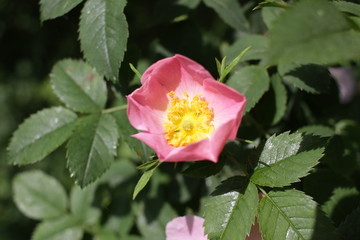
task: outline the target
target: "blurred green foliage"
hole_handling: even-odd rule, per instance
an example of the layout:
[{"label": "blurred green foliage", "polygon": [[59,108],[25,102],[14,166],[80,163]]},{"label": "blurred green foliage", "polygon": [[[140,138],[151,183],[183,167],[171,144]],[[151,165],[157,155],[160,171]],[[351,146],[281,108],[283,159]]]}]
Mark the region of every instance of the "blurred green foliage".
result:
[{"label": "blurred green foliage", "polygon": [[[248,46],[253,45],[228,80],[228,84],[241,92],[245,86],[239,86],[237,75],[247,71],[255,71],[257,67],[246,65],[261,63],[268,47],[274,46],[267,63],[278,63],[277,67],[272,66],[264,73],[257,78],[267,84],[248,83],[243,80],[252,98],[239,132],[242,138],[255,141],[257,145],[272,134],[302,128],[303,132],[329,138],[325,153],[318,166],[311,174],[292,186],[303,191],[321,205],[343,232],[346,215],[338,214],[337,203],[350,194],[342,194],[342,188],[351,189],[351,195],[358,196],[360,185],[360,96],[359,91],[360,63],[358,58],[351,61],[342,60],[358,50],[353,44],[341,43],[342,49],[336,49],[337,40],[330,44],[336,52],[329,62],[349,69],[355,82],[352,99],[346,103],[340,103],[338,86],[325,67],[317,64],[305,65],[290,63],[292,59],[308,61],[320,56],[317,51],[297,58],[296,54],[281,51],[284,46],[294,44],[282,34],[283,28],[290,28],[273,20],[285,10],[281,8],[266,8],[252,11],[259,1],[252,0],[234,1],[223,1],[230,5],[220,6],[213,0],[159,0],[151,1],[129,0],[124,11],[129,27],[129,37],[126,51],[119,73],[120,81],[112,83],[115,90],[109,94],[109,106],[124,104],[124,99],[119,94],[127,95],[139,85],[139,81],[129,67],[129,63],[134,64],[141,74],[152,62],[179,52],[199,62],[217,78],[216,58],[221,59],[226,55],[229,62]],[[6,150],[12,133],[23,120],[41,109],[61,104],[50,87],[49,74],[56,62],[65,58],[79,59],[83,57],[78,39],[79,16],[85,2],[81,3],[68,13],[53,20],[40,21],[39,0],[0,0],[0,224],[0,240],[15,240],[30,239],[38,222],[25,217],[14,204],[12,181],[18,173],[32,169],[39,169],[56,179],[64,187],[69,205],[65,210],[68,214],[79,212],[78,198],[88,201],[89,222],[80,220],[82,224],[99,227],[84,232],[84,239],[91,239],[91,233],[98,239],[163,239],[165,223],[175,216],[190,213],[203,213],[204,201],[220,182],[231,175],[247,176],[256,164],[251,161],[260,153],[253,151],[252,145],[230,143],[217,166],[199,166],[181,163],[176,166],[165,164],[159,166],[149,183],[133,202],[132,196],[135,185],[141,174],[134,167],[153,154],[144,145],[133,139],[128,141],[133,129],[120,127],[128,124],[124,112],[114,115],[121,138],[115,161],[97,183],[93,202],[73,187],[74,183],[66,167],[65,147],[60,147],[43,161],[24,167],[10,166]],[[345,5],[338,6],[345,14],[337,13],[339,29],[347,30],[359,23],[356,10]],[[72,222],[70,215],[66,220],[58,218],[55,223],[42,222],[33,235],[40,239],[49,224],[61,225],[65,222]],[[347,214],[353,212],[350,218],[359,219],[354,211],[359,203],[356,197],[346,209]],[[303,50],[299,37],[314,37],[296,33],[292,35]],[[219,174],[205,179],[190,176],[196,175]],[[294,15],[289,12],[281,17],[285,22]],[[269,28],[275,25],[275,34],[268,38]],[[325,34],[333,34],[332,30],[323,27]],[[315,42],[313,48],[321,48],[321,42]],[[196,172],[205,167],[207,172]],[[178,173],[188,168],[184,175]],[[231,18],[233,11],[239,14]],[[82,235],[76,229],[74,235]],[[290,26],[296,32],[297,26]],[[326,62],[321,55],[321,62]],[[74,221],[75,228],[79,222]]]}]

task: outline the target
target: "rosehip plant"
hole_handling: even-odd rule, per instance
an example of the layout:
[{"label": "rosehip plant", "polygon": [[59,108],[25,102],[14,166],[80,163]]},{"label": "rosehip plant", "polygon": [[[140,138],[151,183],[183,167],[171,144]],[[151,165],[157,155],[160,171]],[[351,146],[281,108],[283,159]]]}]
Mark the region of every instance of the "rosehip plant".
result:
[{"label": "rosehip plant", "polygon": [[[117,0],[40,0],[40,18],[43,24],[51,25],[51,20],[79,12],[78,36],[82,57],[59,59],[48,74],[52,92],[57,98],[57,104],[34,113],[20,124],[9,141],[7,163],[18,166],[21,172],[14,176],[12,183],[13,199],[17,207],[26,217],[39,221],[29,237],[33,240],[64,239],[69,240],[92,239],[138,239],[152,240],[167,239],[256,240],[303,240],[359,239],[360,169],[360,135],[359,92],[357,76],[360,72],[360,5],[349,1],[306,0],[288,1],[187,0],[150,2]],[[57,179],[35,162],[51,162],[54,153],[60,154],[64,165],[50,167],[62,170],[66,181]]]}]

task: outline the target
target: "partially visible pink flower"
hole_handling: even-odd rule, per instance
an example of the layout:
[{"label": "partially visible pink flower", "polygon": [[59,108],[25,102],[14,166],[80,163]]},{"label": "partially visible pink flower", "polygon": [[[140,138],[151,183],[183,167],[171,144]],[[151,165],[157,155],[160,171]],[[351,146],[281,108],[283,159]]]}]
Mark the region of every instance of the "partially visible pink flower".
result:
[{"label": "partially visible pink flower", "polygon": [[[208,240],[208,238],[205,234],[203,225],[204,223],[204,219],[200,217],[191,215],[180,217],[175,218],[166,224],[166,240]],[[257,219],[252,227],[249,236],[247,236],[246,240],[262,240]]]},{"label": "partially visible pink flower", "polygon": [[215,80],[207,70],[197,63],[181,55],[175,56],[158,61],[147,69],[141,79],[142,86],[127,97],[128,103],[128,117],[131,124],[141,132],[132,136],[142,141],[154,149],[160,161],[165,162],[208,160],[216,162],[227,140],[234,140],[241,120],[246,100],[244,96],[226,85]]},{"label": "partially visible pink flower", "polygon": [[166,224],[166,240],[208,240],[208,239],[204,232],[204,226],[203,228],[204,219],[200,217],[191,215],[186,215],[188,216],[179,217],[175,218]]},{"label": "partially visible pink flower", "polygon": [[350,68],[340,67],[329,67],[328,69],[333,78],[335,79],[339,89],[339,95],[340,103],[348,103],[352,100],[356,93],[356,80],[354,75]]}]

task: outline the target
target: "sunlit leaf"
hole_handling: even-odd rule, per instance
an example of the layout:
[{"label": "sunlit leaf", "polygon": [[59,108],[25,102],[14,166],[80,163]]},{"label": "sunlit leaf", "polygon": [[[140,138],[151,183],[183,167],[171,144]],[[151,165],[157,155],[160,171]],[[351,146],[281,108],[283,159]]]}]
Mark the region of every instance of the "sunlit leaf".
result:
[{"label": "sunlit leaf", "polygon": [[67,200],[66,192],[60,183],[55,179],[38,170],[33,170],[16,175],[13,182],[14,196],[15,203],[22,213],[31,218],[38,219],[47,219],[57,217],[66,214]]},{"label": "sunlit leaf", "polygon": [[227,239],[238,240],[245,239],[246,235],[250,232],[251,225],[254,223],[258,205],[258,193],[255,185],[246,181],[246,179],[238,177],[234,177],[224,181],[216,189],[206,201],[205,206],[205,231],[211,239],[223,240]]},{"label": "sunlit leaf", "polygon": [[23,122],[15,132],[8,147],[9,155],[9,163],[19,165],[33,163],[41,160],[65,142],[70,136],[74,128],[74,124],[77,117],[76,114],[69,110],[61,107],[54,107],[56,108],[45,109],[31,116]]},{"label": "sunlit leaf", "polygon": [[358,16],[360,16],[360,4],[352,3],[354,2],[340,1],[332,1],[333,4],[341,11],[352,14]]},{"label": "sunlit leaf", "polygon": [[85,62],[68,59],[58,62],[54,67],[50,76],[53,90],[60,99],[63,102],[70,108],[78,112],[87,113],[96,112],[104,108],[107,98],[107,91],[105,82],[95,69],[86,64]]},{"label": "sunlit leaf", "polygon": [[126,50],[128,35],[128,25],[123,10],[126,4],[126,0],[88,0],[81,12],[79,33],[81,48],[87,61],[96,68],[98,72],[104,75],[108,78],[114,80],[118,79],[118,72]]},{"label": "sunlit leaf", "polygon": [[111,164],[116,154],[118,135],[115,119],[109,114],[102,114],[104,115],[98,114],[93,114],[80,119],[74,133],[70,139],[67,146],[67,165],[70,171],[71,175],[80,186],[83,187],[94,181],[96,179],[100,177]]},{"label": "sunlit leaf", "polygon": [[286,239],[287,240],[296,240],[300,239],[307,240],[331,240],[339,239],[331,222],[319,209],[313,200],[302,192],[295,190],[288,190],[284,191],[275,191],[271,192],[260,201],[259,214],[258,219],[263,239],[272,240]]},{"label": "sunlit leaf", "polygon": [[56,18],[65,14],[71,10],[75,7],[80,3],[83,1],[81,0],[40,0],[40,6],[41,20],[43,21]]},{"label": "sunlit leaf", "polygon": [[303,127],[298,130],[299,132],[303,132],[305,133],[314,135],[322,137],[332,137],[335,133],[335,132],[332,128],[322,125],[309,125],[304,127]]},{"label": "sunlit leaf", "polygon": [[289,134],[289,131],[276,136],[274,135],[267,140],[259,158],[259,165],[251,177],[252,182],[261,186],[280,187],[290,185],[291,183],[299,181],[301,177],[306,176],[309,172],[318,162],[323,155],[324,147],[318,147],[318,142],[314,141],[310,137],[304,136],[300,133]]}]

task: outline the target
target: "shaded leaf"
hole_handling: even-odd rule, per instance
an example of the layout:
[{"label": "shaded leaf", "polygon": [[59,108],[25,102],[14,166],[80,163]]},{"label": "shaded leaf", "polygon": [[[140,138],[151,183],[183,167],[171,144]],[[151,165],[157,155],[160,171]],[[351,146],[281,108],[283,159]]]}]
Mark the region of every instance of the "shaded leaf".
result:
[{"label": "shaded leaf", "polygon": [[71,10],[78,5],[78,4],[82,2],[82,0],[40,0],[40,10],[41,20],[43,21],[56,18],[65,14]]},{"label": "shaded leaf", "polygon": [[70,196],[70,209],[72,214],[77,218],[81,220],[85,220],[88,216],[88,212],[90,211],[91,204],[94,198],[95,186],[96,185],[92,184],[82,189],[79,186],[75,185],[72,188]]},{"label": "shaded leaf", "polygon": [[266,142],[260,156],[258,168],[256,169],[251,177],[252,182],[261,186],[280,187],[290,185],[291,183],[299,181],[301,177],[306,176],[309,172],[318,162],[323,155],[324,149],[323,147],[318,147],[318,142],[315,140],[301,135],[301,133],[297,133],[289,134],[288,131],[277,136],[273,135]]},{"label": "shaded leaf", "polygon": [[348,179],[339,175],[328,169],[317,169],[313,172],[303,180],[303,188],[305,193],[313,198],[317,203],[322,204],[328,200],[331,197],[334,190],[339,187],[345,187],[349,188],[353,187],[353,183]]},{"label": "shaded leaf", "polygon": [[67,198],[65,190],[59,182],[55,179],[38,170],[33,170],[16,175],[13,182],[14,196],[15,202],[20,211],[30,218],[39,219],[45,219],[57,217],[66,214],[67,202]]},{"label": "shaded leaf", "polygon": [[128,25],[123,10],[126,4],[126,0],[88,0],[82,10],[80,19],[79,36],[82,50],[86,59],[91,65],[95,66],[98,72],[104,75],[108,78],[114,80],[118,79],[118,71],[126,50],[128,35]]},{"label": "shaded leaf", "polygon": [[332,2],[340,11],[352,14],[358,16],[360,16],[360,4],[357,4],[352,2],[342,1],[332,1]]},{"label": "shaded leaf", "polygon": [[249,27],[249,24],[247,20],[244,15],[244,13],[239,4],[238,1],[234,0],[224,0],[220,1],[216,0],[203,0],[203,1],[206,5],[214,10],[223,20],[226,23],[230,26],[234,28],[235,30],[248,31]]},{"label": "shaded leaf", "polygon": [[75,217],[71,216],[64,216],[57,219],[45,221],[39,224],[36,228],[32,236],[32,240],[64,240],[62,239],[71,240],[78,240],[82,239],[83,232],[81,224]]},{"label": "shaded leaf", "polygon": [[360,224],[360,208],[357,208],[356,210],[352,212],[340,226],[339,229],[340,234],[341,232],[342,239],[348,240],[359,239],[360,239],[360,228],[358,227]]},{"label": "shaded leaf", "polygon": [[263,239],[272,240],[286,239],[287,240],[296,240],[300,239],[309,240],[326,240],[339,239],[331,222],[318,208],[316,203],[302,192],[295,190],[287,190],[285,191],[273,191],[260,200],[259,214],[258,219]]},{"label": "shaded leaf", "polygon": [[275,97],[275,113],[274,117],[272,121],[272,125],[277,123],[281,120],[285,113],[287,104],[287,92],[285,87],[281,80],[281,78],[277,75],[276,75],[271,78],[271,84],[274,91]]},{"label": "shaded leaf", "polygon": [[360,203],[360,194],[358,190],[354,187],[352,188],[336,188],[333,192],[333,194],[328,201],[325,202],[322,206],[322,210],[332,219],[337,227],[341,222],[345,220],[346,216],[356,209]]},{"label": "shaded leaf", "polygon": [[137,216],[136,221],[136,225],[145,240],[166,239],[165,232],[165,227],[167,223],[177,216],[176,212],[172,208],[167,202],[163,202],[159,199],[148,199],[150,200],[140,202],[136,211]]},{"label": "shaded leaf", "polygon": [[244,51],[247,47],[252,46],[251,47],[241,59],[241,61],[255,60],[259,60],[263,58],[265,51],[268,47],[269,42],[267,37],[260,35],[250,34],[240,38],[236,41],[224,51],[224,55],[229,59],[235,59],[238,53]]},{"label": "shaded leaf", "polygon": [[241,93],[246,97],[247,101],[245,111],[246,112],[250,111],[260,99],[263,95],[269,88],[270,80],[267,71],[263,67],[257,66],[247,66],[234,73],[227,81],[227,85],[235,89]]},{"label": "shaded leaf", "polygon": [[68,59],[67,60],[63,60],[57,63],[53,68],[50,76],[53,90],[60,99],[63,102],[70,108],[76,111],[84,113],[88,113],[100,111],[105,105],[107,98],[107,90],[106,85],[103,79],[96,71],[96,70],[84,62]]},{"label": "shaded leaf", "polygon": [[208,161],[199,161],[192,164],[187,168],[183,171],[183,174],[187,176],[199,178],[205,178],[216,174],[221,171],[223,167],[225,162],[224,161],[220,161],[216,163],[215,163]]},{"label": "shaded leaf", "polygon": [[115,119],[109,114],[94,114],[81,118],[74,133],[70,139],[67,146],[67,167],[69,168],[71,175],[80,186],[83,187],[99,178],[111,164],[116,154],[118,135]]},{"label": "shaded leaf", "polygon": [[296,64],[279,64],[278,69],[280,75],[281,75],[285,82],[289,83],[298,88],[307,92],[312,93],[319,93],[327,91],[329,87],[331,79],[327,68],[319,65],[311,64],[306,65]]},{"label": "shaded leaf", "polygon": [[219,185],[205,203],[205,232],[209,238],[221,240],[222,239],[227,239],[238,240],[245,239],[246,235],[250,233],[251,226],[254,223],[258,205],[258,194],[256,186],[254,184],[247,182],[245,178],[235,177],[226,180]]},{"label": "shaded leaf", "polygon": [[359,58],[360,52],[360,33],[351,29],[351,24],[345,17],[331,2],[324,0],[312,1],[306,0],[296,2],[286,11],[277,18],[269,32],[270,42],[268,59],[264,63],[265,65],[270,64],[277,64],[281,62],[290,62],[325,64],[330,64]]},{"label": "shaded leaf", "polygon": [[16,131],[15,131],[8,147],[9,155],[9,162],[12,164],[22,165],[37,162],[45,157],[65,142],[70,136],[74,128],[74,124],[77,117],[76,114],[69,110],[61,107],[55,107],[53,108],[43,110],[31,116],[22,123]]},{"label": "shaded leaf", "polygon": [[[262,18],[264,22],[268,29],[271,29],[276,21],[275,21],[285,10],[284,8],[268,7],[261,9]],[[278,2],[283,2],[279,0]]]}]

